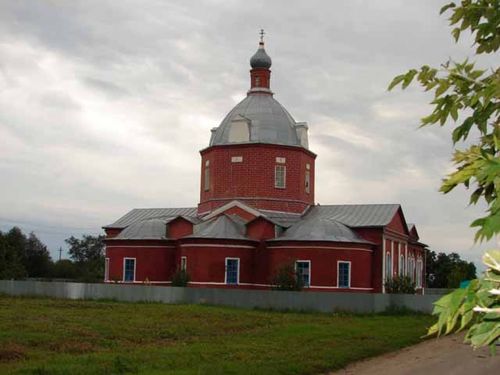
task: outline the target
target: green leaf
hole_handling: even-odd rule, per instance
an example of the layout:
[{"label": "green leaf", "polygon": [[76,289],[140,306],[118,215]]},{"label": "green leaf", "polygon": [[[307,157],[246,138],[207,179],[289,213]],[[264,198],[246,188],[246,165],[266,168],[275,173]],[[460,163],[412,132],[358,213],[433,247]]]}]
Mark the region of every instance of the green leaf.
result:
[{"label": "green leaf", "polygon": [[436,90],[435,95],[435,97],[439,97],[441,95],[446,91],[447,91],[450,86],[450,82],[447,80],[441,80],[439,86]]},{"label": "green leaf", "polygon": [[443,6],[440,10],[439,14],[442,14],[448,10],[448,9],[453,8],[456,6],[455,3],[451,2]]},{"label": "green leaf", "polygon": [[413,69],[411,69],[404,77],[402,87],[403,89],[407,88],[412,81],[416,74],[417,74],[417,70]]},{"label": "green leaf", "polygon": [[390,91],[397,85],[405,79],[405,74],[401,74],[403,75],[399,75],[394,78],[388,87],[388,89],[386,90]]},{"label": "green leaf", "polygon": [[489,250],[484,254],[482,259],[484,264],[491,269],[495,270],[500,273],[500,250]]}]

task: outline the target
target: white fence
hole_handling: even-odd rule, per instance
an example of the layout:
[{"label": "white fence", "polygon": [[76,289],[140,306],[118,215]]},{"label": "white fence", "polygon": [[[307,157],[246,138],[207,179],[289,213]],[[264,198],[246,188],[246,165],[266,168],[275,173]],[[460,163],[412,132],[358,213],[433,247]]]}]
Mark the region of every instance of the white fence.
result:
[{"label": "white fence", "polygon": [[437,295],[408,295],[328,292],[308,292],[253,290],[209,288],[189,288],[158,286],[114,284],[92,284],[80,283],[0,280],[0,293],[16,296],[42,296],[72,299],[109,299],[134,302],[141,301],[171,303],[208,304],[248,308],[260,308],[264,309],[330,312],[341,311],[359,313],[368,313],[381,312],[391,308],[404,308],[427,313],[432,311],[433,303],[441,296]]}]

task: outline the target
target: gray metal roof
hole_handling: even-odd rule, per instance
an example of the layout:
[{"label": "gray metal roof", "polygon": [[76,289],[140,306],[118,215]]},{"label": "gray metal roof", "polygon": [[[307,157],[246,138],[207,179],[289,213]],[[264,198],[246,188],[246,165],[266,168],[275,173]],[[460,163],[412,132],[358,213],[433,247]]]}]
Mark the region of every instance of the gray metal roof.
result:
[{"label": "gray metal roof", "polygon": [[201,223],[193,227],[193,234],[186,237],[191,238],[207,238],[230,239],[240,239],[244,240],[249,239],[245,236],[246,228],[244,224],[241,220],[236,220],[228,215],[223,214],[210,220]]},{"label": "gray metal roof", "polygon": [[[211,139],[210,146],[240,143],[261,143],[278,144],[294,146],[301,146],[295,127],[296,122],[283,106],[269,94],[264,94],[252,93],[235,106],[224,119],[216,130]],[[250,136],[248,141],[230,142],[230,133],[233,120],[238,121],[242,117],[249,121]]]},{"label": "gray metal roof", "polygon": [[[367,205],[342,205],[312,206],[304,215],[264,210],[259,211],[275,223],[285,228],[290,228],[278,240],[306,240],[352,242],[365,242],[349,228],[380,226],[384,226],[390,223],[400,206],[396,204],[369,204]],[[194,234],[188,237],[199,238],[246,239],[245,235],[246,231],[245,220],[233,215],[222,215],[203,222],[197,215],[196,208],[155,208],[151,209],[134,209],[107,227],[112,228],[125,228],[115,239],[163,239],[167,238],[166,228],[168,223],[178,217],[182,217],[194,223]]]},{"label": "gray metal roof", "polygon": [[287,228],[300,221],[302,216],[301,214],[294,213],[280,212],[264,210],[259,210],[265,217],[269,219],[273,222],[283,227]]},{"label": "gray metal roof", "polygon": [[322,217],[316,216],[302,221],[301,221],[286,230],[282,236],[274,240],[311,241],[326,241],[339,242],[362,243],[371,243],[358,236],[358,235],[345,225],[339,222]]},{"label": "gray metal roof", "polygon": [[303,219],[308,221],[308,217],[318,216],[338,221],[352,228],[359,227],[384,226],[390,223],[400,206],[399,204],[362,204],[358,205],[321,205],[313,206],[306,214]]},{"label": "gray metal roof", "polygon": [[166,226],[167,222],[163,219],[149,219],[145,220],[139,221],[130,225],[120,232],[114,239],[167,239],[166,230]]},{"label": "gray metal roof", "polygon": [[197,210],[196,206],[191,208],[150,208],[134,209],[130,211],[119,219],[113,223],[104,227],[107,228],[124,228],[133,223],[139,221],[153,218],[170,219],[180,216],[186,217],[187,219],[194,220],[198,221],[197,216]]}]

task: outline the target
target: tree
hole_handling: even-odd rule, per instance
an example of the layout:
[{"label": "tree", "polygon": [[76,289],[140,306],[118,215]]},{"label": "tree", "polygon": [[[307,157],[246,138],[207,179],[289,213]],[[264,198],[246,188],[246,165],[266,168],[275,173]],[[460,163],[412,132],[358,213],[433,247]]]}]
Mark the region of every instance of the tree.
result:
[{"label": "tree", "polygon": [[52,268],[51,275],[53,278],[64,279],[78,279],[79,275],[79,271],[78,267],[75,263],[68,259],[63,259],[53,263]]},{"label": "tree", "polygon": [[393,276],[395,277],[386,279],[384,283],[386,292],[390,294],[415,294],[416,291],[415,284],[409,276]]},{"label": "tree", "polygon": [[[500,68],[496,67],[489,70],[475,69],[475,63],[468,60],[459,63],[451,60],[446,62],[438,69],[426,65],[395,77],[389,86],[389,90],[400,84],[404,90],[416,79],[425,90],[434,92],[433,111],[421,120],[422,126],[437,124],[443,126],[450,120],[456,125],[451,135],[454,143],[467,140],[473,129],[481,136],[464,150],[455,149],[453,159],[457,169],[444,179],[440,190],[446,194],[461,185],[471,190],[470,205],[484,199],[488,207],[486,215],[473,221],[470,225],[478,228],[475,241],[489,239],[500,233]],[[430,330],[430,334],[450,333],[458,329],[469,328],[466,340],[475,347],[487,345],[493,348],[500,335],[500,251],[487,252],[483,259],[489,267],[487,276],[471,283],[467,289],[458,290],[445,296],[436,303],[434,313],[439,316],[438,322]],[[450,3],[441,8],[441,13],[452,12],[449,19],[455,41],[459,40],[463,32],[469,31],[474,38],[475,54],[496,53],[500,45],[500,0],[463,0]]]},{"label": "tree", "polygon": [[297,273],[295,266],[295,261],[291,261],[281,265],[277,270],[273,278],[272,283],[274,289],[284,291],[300,291],[304,286],[301,279]]},{"label": "tree", "polygon": [[190,280],[190,276],[189,275],[185,269],[177,269],[172,275],[171,280],[171,284],[172,286],[183,287],[187,287]]},{"label": "tree", "polygon": [[442,253],[436,254],[434,251],[426,250],[426,274],[427,286],[430,288],[454,288],[459,287],[461,281],[475,279],[476,277],[476,269],[474,263],[460,259],[459,254],[455,253],[448,254]]},{"label": "tree", "polygon": [[64,241],[69,245],[69,253],[71,257],[77,264],[82,276],[82,279],[86,281],[102,281],[104,277],[104,240],[105,236],[101,235],[97,236],[83,235],[82,239],[78,239],[72,236]]},{"label": "tree", "polygon": [[20,231],[18,228],[14,228],[6,234],[0,233],[0,279],[19,279],[26,276],[26,271],[22,263],[22,259],[18,250],[15,246],[14,238],[19,239],[18,235]]},{"label": "tree", "polygon": [[29,277],[46,277],[51,273],[52,260],[46,246],[39,240],[33,232],[31,232],[25,243],[24,253],[23,255],[24,257],[23,262]]}]

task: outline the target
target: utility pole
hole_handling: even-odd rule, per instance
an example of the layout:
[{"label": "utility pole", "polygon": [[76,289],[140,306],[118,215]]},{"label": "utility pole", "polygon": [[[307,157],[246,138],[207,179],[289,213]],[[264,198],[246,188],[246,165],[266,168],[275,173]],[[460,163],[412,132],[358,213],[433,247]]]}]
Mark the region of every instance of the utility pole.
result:
[{"label": "utility pole", "polygon": [[59,261],[61,261],[62,257],[62,247],[60,247],[59,250]]}]

